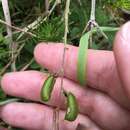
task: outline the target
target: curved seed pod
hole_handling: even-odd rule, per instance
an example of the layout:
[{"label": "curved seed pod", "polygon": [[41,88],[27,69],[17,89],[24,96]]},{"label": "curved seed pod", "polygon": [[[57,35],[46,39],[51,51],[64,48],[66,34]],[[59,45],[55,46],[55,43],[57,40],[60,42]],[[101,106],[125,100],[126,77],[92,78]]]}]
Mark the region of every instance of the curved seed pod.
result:
[{"label": "curved seed pod", "polygon": [[73,121],[77,118],[78,114],[78,104],[74,95],[70,92],[67,94],[66,93],[67,101],[67,111],[65,116],[65,120],[72,121]]},{"label": "curved seed pod", "polygon": [[89,32],[87,33],[81,37],[79,47],[78,57],[77,72],[77,78],[80,84],[84,86],[87,84],[86,78],[87,76],[86,77],[87,69],[86,71],[87,66],[86,68],[87,60],[87,53],[88,49],[89,39],[91,33]]},{"label": "curved seed pod", "polygon": [[79,82],[82,86],[85,86],[87,83],[86,78],[87,80],[87,58],[88,48],[90,36],[92,35],[92,33],[99,31],[100,31],[100,32],[106,39],[106,35],[105,37],[104,32],[111,32],[119,30],[119,28],[105,27],[96,27],[94,28],[90,31],[86,33],[81,37],[79,45],[78,59],[77,68],[77,78]]},{"label": "curved seed pod", "polygon": [[52,75],[51,75],[49,76],[48,76],[43,85],[41,89],[41,100],[45,102],[49,101],[49,99],[50,99],[53,88],[56,81],[56,77]]}]

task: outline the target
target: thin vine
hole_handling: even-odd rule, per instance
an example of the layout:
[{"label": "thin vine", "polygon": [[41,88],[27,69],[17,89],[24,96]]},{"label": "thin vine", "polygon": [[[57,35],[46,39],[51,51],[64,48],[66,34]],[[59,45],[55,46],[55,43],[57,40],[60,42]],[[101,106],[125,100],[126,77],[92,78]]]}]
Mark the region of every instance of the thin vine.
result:
[{"label": "thin vine", "polygon": [[[69,11],[70,4],[70,0],[67,0],[66,3],[65,11],[64,16],[64,21],[65,27],[64,36],[63,40],[64,38],[64,45],[62,59],[60,71],[61,81],[60,87],[61,85],[60,94],[60,98],[62,96],[64,92],[63,87],[64,76],[64,72],[65,68],[64,69],[65,59],[66,50],[67,40],[67,35],[69,31],[68,27]],[[59,130],[59,112],[60,108],[57,109],[57,107],[55,111],[56,111],[55,115],[56,114],[55,118],[56,118],[55,122],[55,126],[56,130]],[[61,106],[60,104],[59,106]]]}]

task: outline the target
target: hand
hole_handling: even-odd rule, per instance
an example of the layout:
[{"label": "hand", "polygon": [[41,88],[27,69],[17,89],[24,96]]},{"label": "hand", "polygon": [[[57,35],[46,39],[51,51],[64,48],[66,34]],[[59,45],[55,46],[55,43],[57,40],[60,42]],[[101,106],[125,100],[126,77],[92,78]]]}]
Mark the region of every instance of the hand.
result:
[{"label": "hand", "polygon": [[[57,79],[51,99],[47,105],[35,103],[12,103],[4,106],[0,108],[0,117],[6,122],[14,126],[23,128],[27,130],[52,130],[53,118],[53,111],[52,106],[61,105],[62,110],[60,112],[60,130],[76,130],[77,124],[79,123],[85,126],[90,130],[130,130],[130,79],[129,81],[130,73],[130,43],[130,38],[129,34],[130,22],[123,26],[117,34],[115,39],[114,46],[114,51],[109,51],[89,50],[88,53],[87,76],[88,86],[85,88],[81,87],[77,82],[76,76],[78,48],[73,46],[68,45],[68,48],[66,52],[65,63],[65,71],[64,86],[63,84],[64,89],[73,92],[76,96],[80,106],[80,114],[77,119],[73,122],[64,121],[64,109],[65,104],[64,97],[60,97],[60,78]],[[18,72],[5,74],[2,79],[1,84],[4,91],[9,95],[15,96],[27,99],[34,101],[40,101],[40,90],[42,85],[46,78],[46,74],[36,71],[27,71],[23,72]],[[63,44],[44,44],[42,43],[36,46],[34,53],[35,58],[38,63],[53,72],[57,72],[61,65],[63,49]]]}]

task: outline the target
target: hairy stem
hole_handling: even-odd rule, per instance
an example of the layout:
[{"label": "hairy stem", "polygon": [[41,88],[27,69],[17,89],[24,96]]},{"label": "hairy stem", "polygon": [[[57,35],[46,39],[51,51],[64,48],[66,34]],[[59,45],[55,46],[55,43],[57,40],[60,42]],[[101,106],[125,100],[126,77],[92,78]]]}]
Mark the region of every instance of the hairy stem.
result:
[{"label": "hairy stem", "polygon": [[[66,0],[66,4],[64,16],[64,22],[65,26],[64,35],[64,45],[62,59],[61,67],[60,72],[61,79],[61,83],[60,87],[61,85],[60,96],[61,97],[64,91],[63,89],[63,85],[64,73],[64,69],[65,55],[66,51],[67,47],[66,49],[67,41],[67,35],[69,31],[68,26],[68,20],[69,14],[70,0]],[[60,104],[58,109],[57,107],[58,112],[57,110],[57,115],[58,117],[56,117],[56,122],[54,123],[58,126],[56,126],[56,130],[59,130],[59,111],[61,105]],[[58,122],[57,120],[58,118]]]},{"label": "hairy stem", "polygon": [[63,53],[61,67],[61,78],[62,76],[61,81],[61,88],[63,88],[63,81],[64,73],[64,69],[65,55],[66,51],[67,47],[66,49],[67,41],[67,35],[69,31],[68,28],[68,20],[69,12],[70,0],[67,0],[66,3],[66,5],[64,17],[65,27],[64,36],[63,40],[64,38],[64,44]]}]

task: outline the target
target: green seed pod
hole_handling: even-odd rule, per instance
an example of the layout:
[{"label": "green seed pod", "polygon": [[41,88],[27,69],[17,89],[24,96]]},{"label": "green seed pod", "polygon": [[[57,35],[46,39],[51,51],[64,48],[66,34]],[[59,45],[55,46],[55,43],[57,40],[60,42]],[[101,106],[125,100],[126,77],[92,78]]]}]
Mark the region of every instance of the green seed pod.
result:
[{"label": "green seed pod", "polygon": [[78,104],[74,95],[70,92],[67,94],[65,94],[67,98],[67,111],[65,116],[65,120],[72,121],[73,121],[77,118],[78,114]]},{"label": "green seed pod", "polygon": [[49,101],[49,100],[51,96],[52,91],[54,87],[54,85],[56,81],[56,77],[52,75],[51,75],[49,76],[48,76],[43,85],[41,89],[41,100],[45,102]]},{"label": "green seed pod", "polygon": [[77,78],[79,82],[82,86],[85,86],[87,83],[86,79],[87,77],[87,73],[86,75],[87,71],[87,67],[86,69],[87,63],[87,56],[88,50],[89,40],[91,32],[92,31],[88,32],[81,37],[79,47],[78,57],[77,72]]},{"label": "green seed pod", "polygon": [[93,33],[97,32],[99,30],[102,35],[106,38],[107,38],[105,34],[103,33],[106,32],[113,32],[119,30],[119,28],[105,27],[96,27],[94,28],[90,31],[84,34],[80,39],[79,48],[78,55],[77,70],[77,79],[79,83],[83,86],[86,86],[87,84],[87,67],[88,51],[88,47],[90,43],[90,41],[89,40]]}]

